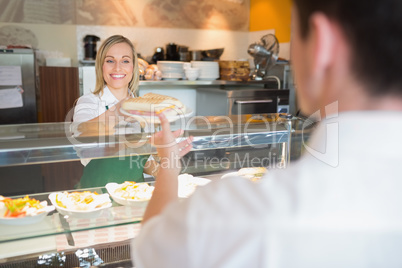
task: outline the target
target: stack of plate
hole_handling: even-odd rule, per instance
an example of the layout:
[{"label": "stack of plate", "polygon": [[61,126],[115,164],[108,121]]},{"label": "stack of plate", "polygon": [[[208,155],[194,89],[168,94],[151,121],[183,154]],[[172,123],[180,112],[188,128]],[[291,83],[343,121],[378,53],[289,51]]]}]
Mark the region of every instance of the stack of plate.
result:
[{"label": "stack of plate", "polygon": [[157,64],[158,68],[162,73],[162,79],[165,80],[177,80],[185,78],[185,75],[183,66],[184,62],[176,61],[158,61]]},{"label": "stack of plate", "polygon": [[198,78],[200,80],[215,80],[219,78],[220,76],[219,70],[219,66],[218,62],[213,61],[191,61],[191,64],[193,68],[199,68],[200,70],[200,74]]}]

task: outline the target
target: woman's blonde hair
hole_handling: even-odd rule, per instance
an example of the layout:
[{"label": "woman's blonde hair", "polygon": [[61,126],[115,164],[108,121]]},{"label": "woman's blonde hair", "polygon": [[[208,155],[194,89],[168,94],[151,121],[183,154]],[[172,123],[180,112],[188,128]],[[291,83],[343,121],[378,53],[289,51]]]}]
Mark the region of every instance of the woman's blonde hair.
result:
[{"label": "woman's blonde hair", "polygon": [[96,84],[95,89],[93,93],[101,95],[103,94],[103,90],[106,85],[103,76],[103,66],[108,50],[114,45],[120,43],[125,43],[129,45],[132,49],[133,69],[133,75],[131,80],[128,86],[129,90],[133,93],[134,96],[137,96],[137,94],[139,83],[139,72],[137,54],[135,50],[134,46],[130,40],[125,37],[121,35],[113,35],[106,39],[99,48],[97,54],[95,63],[96,77]]}]

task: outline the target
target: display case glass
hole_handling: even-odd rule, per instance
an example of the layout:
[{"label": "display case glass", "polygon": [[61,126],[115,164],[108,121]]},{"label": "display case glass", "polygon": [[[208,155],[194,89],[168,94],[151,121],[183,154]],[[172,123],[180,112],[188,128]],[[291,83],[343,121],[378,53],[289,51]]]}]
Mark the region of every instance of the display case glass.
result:
[{"label": "display case glass", "polygon": [[[257,165],[276,168],[284,168],[301,154],[301,145],[309,134],[303,120],[287,114],[265,114],[261,115],[219,116],[184,118],[171,123],[172,129],[184,129],[184,136],[193,136],[193,150],[182,161],[183,173],[200,174],[211,179],[220,178],[221,172],[228,172],[244,167]],[[157,159],[156,149],[148,141],[153,132],[159,130],[160,126],[147,121],[140,129],[149,129],[149,132],[141,131],[135,133],[130,123],[115,128],[111,131],[107,132],[102,124],[88,124],[83,128],[70,122],[56,123],[13,125],[0,126],[0,169],[5,168],[75,161],[85,159],[116,157],[128,157],[132,155],[153,155]],[[62,237],[71,248],[75,249],[72,234],[140,223],[145,207],[122,206],[112,200],[112,207],[103,210],[95,219],[80,219],[59,214],[56,210],[51,212],[41,222],[19,226],[0,223],[0,249],[4,250],[10,244],[22,245],[33,239]],[[22,252],[14,254],[1,254],[0,258],[13,261],[24,259],[26,255]],[[26,192],[30,197],[41,201],[45,200],[49,202],[49,192],[32,193]],[[85,190],[108,193],[104,186]],[[54,247],[49,252],[59,252],[60,248]],[[301,128],[305,137],[300,138]],[[34,254],[39,255],[43,253],[39,250]],[[21,196],[9,196],[16,199]],[[31,180],[27,176],[26,181]]]}]

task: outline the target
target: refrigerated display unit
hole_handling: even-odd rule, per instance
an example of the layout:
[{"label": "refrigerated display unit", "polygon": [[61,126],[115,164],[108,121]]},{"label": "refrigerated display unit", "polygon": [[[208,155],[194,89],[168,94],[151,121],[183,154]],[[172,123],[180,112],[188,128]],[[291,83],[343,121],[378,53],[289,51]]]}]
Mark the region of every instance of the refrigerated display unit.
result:
[{"label": "refrigerated display unit", "polygon": [[38,123],[37,108],[37,98],[36,94],[37,90],[36,84],[35,65],[35,54],[33,49],[0,49],[0,125],[11,124]]}]

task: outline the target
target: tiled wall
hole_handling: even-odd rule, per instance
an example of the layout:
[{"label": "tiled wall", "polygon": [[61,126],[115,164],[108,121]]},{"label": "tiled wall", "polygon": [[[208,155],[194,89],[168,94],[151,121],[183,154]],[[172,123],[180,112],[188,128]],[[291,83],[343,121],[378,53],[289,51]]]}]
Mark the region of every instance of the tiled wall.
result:
[{"label": "tiled wall", "polygon": [[248,58],[247,49],[249,44],[256,41],[264,34],[273,31],[248,32],[249,26],[250,0],[101,0],[0,0],[0,45],[15,44],[31,44],[40,50],[46,55],[70,57],[75,67],[83,57],[83,37],[88,34],[96,35],[103,39],[114,34],[122,34],[131,39],[136,46],[139,53],[145,57],[152,56],[155,48],[173,42],[177,44],[187,46],[191,49],[209,49],[225,47],[225,51],[221,58],[225,60],[232,60]]},{"label": "tiled wall", "polygon": [[201,1],[197,0],[0,0],[0,21],[5,22],[13,22],[43,24],[65,24],[90,25],[141,27],[174,28],[197,29],[229,30],[240,31],[248,31],[249,19],[249,0],[205,0]]}]

